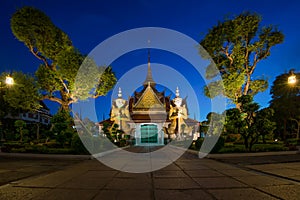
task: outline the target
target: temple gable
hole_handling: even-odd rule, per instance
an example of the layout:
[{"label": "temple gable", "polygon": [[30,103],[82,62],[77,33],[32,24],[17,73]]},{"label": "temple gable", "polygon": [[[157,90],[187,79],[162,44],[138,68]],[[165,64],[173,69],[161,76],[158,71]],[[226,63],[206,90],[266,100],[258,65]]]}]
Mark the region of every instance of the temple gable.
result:
[{"label": "temple gable", "polygon": [[164,106],[157,96],[149,84],[148,86],[141,96],[137,102],[133,107],[134,107],[134,109],[142,110],[157,109],[164,109]]}]

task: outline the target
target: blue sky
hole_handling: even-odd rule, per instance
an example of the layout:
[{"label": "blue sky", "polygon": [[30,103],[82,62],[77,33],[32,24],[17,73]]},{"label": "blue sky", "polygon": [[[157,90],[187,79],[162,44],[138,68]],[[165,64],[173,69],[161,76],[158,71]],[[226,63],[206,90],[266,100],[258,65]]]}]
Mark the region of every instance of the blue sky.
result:
[{"label": "blue sky", "polygon": [[[253,77],[259,77],[263,76],[269,78],[269,85],[271,85],[277,75],[294,68],[298,71],[300,70],[298,55],[300,29],[299,12],[300,3],[296,0],[286,1],[279,0],[275,1],[262,0],[244,1],[229,0],[223,1],[219,0],[205,1],[197,0],[187,1],[181,0],[177,1],[161,0],[138,0],[120,1],[112,0],[108,1],[98,0],[77,1],[67,0],[52,1],[48,0],[43,1],[35,0],[1,0],[0,15],[0,71],[4,71],[21,70],[25,72],[34,73],[40,63],[21,42],[14,38],[10,28],[10,18],[17,9],[23,6],[32,6],[41,10],[50,17],[54,24],[67,33],[73,42],[74,46],[78,48],[82,53],[87,54],[100,43],[112,36],[120,32],[135,28],[144,27],[162,27],[175,30],[185,34],[197,41],[201,40],[210,28],[225,17],[240,13],[244,11],[256,12],[263,17],[262,25],[275,24],[285,35],[285,39],[283,43],[274,47],[271,51],[271,56],[266,60],[259,63],[257,68]],[[131,66],[144,65],[147,61],[147,53],[142,51],[137,51],[134,58],[129,54],[127,59],[122,57],[114,62],[116,69],[119,65],[126,66],[129,71]],[[152,62],[165,64],[169,66],[178,65],[181,61],[174,57],[159,51],[154,51],[151,55]],[[262,107],[268,106],[271,97],[269,93],[270,86],[268,90],[256,96],[255,99]],[[200,109],[200,115],[196,114],[198,119],[203,120],[210,109]],[[57,104],[47,102],[54,113]],[[122,70],[116,70],[116,74],[120,76]],[[203,93],[199,83],[199,93]],[[103,106],[110,107],[107,101]],[[102,111],[107,116],[109,111]],[[192,118],[194,114],[190,112]]]}]

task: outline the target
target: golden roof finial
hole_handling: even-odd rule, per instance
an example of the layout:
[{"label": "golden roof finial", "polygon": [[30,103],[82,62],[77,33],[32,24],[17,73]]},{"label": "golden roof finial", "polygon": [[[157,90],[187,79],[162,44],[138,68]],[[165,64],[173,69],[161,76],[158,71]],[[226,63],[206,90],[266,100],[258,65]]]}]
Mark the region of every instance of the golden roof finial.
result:
[{"label": "golden roof finial", "polygon": [[[155,83],[152,77],[152,72],[150,62],[150,48],[148,48],[148,66],[146,80],[145,80],[143,85],[146,86],[147,86],[150,81],[151,86],[152,85],[155,85]],[[148,45],[150,42],[150,40],[148,40]]]}]

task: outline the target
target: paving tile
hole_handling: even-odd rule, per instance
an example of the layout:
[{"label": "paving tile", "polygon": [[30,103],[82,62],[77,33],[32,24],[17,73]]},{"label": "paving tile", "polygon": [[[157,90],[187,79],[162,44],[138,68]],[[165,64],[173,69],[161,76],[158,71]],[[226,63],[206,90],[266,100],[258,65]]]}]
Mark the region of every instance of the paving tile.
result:
[{"label": "paving tile", "polygon": [[165,170],[163,171],[157,171],[153,172],[153,176],[156,177],[161,177],[159,178],[166,177],[164,178],[168,177],[172,177],[176,178],[177,176],[177,178],[181,177],[179,178],[183,177],[187,178],[189,176],[187,175],[182,171],[169,171]]},{"label": "paving tile", "polygon": [[93,199],[94,200],[114,200],[118,199],[120,192],[120,190],[116,190],[102,189],[103,190],[99,191]]},{"label": "paving tile", "polygon": [[105,171],[99,170],[90,170],[88,171],[84,174],[80,175],[83,177],[90,178],[107,178],[111,177],[111,178],[115,176],[115,175],[119,173],[117,170],[103,170]]},{"label": "paving tile", "polygon": [[259,189],[272,194],[283,199],[294,200],[299,200],[300,194],[300,185],[278,185],[280,186],[275,186],[259,187]]},{"label": "paving tile", "polygon": [[171,164],[159,170],[165,170],[169,171],[174,170],[182,170],[179,166],[173,163],[174,164]]},{"label": "paving tile", "polygon": [[253,165],[247,165],[247,167],[252,168],[265,170],[272,169],[281,169],[286,167],[286,164],[280,163],[275,163],[271,164],[267,164]]},{"label": "paving tile", "polygon": [[123,190],[130,189],[151,189],[152,187],[152,182],[150,178],[115,178],[105,186],[105,189],[118,189],[122,188]]},{"label": "paving tile", "polygon": [[296,169],[300,169],[300,162],[293,162],[291,163],[285,163],[285,167],[287,168]]},{"label": "paving tile", "polygon": [[32,179],[32,178],[24,180],[19,181],[15,183],[15,184],[19,186],[34,187],[49,187],[47,188],[55,187],[71,179],[84,173],[86,172],[77,168],[71,168],[73,169],[68,169],[63,171],[59,171],[45,175]]},{"label": "paving tile", "polygon": [[287,177],[295,176],[299,176],[300,174],[300,170],[298,169],[294,169],[283,168],[279,169],[271,169],[265,170],[266,172],[282,176]]},{"label": "paving tile", "polygon": [[194,178],[195,176],[195,178],[200,177],[219,177],[226,176],[214,170],[206,169],[202,169],[204,170],[185,170],[186,173],[190,176]]},{"label": "paving tile", "polygon": [[119,200],[117,199],[128,200],[139,199],[146,200],[150,200],[154,199],[153,196],[152,191],[150,190],[101,190],[93,200]]},{"label": "paving tile", "polygon": [[149,200],[154,199],[153,196],[153,192],[150,190],[122,190],[119,195],[120,198],[118,199],[127,200],[138,199],[145,200]]},{"label": "paving tile", "polygon": [[77,178],[74,178],[57,186],[57,188],[72,189],[101,189],[106,185],[113,179],[111,178],[90,178],[81,177]]},{"label": "paving tile", "polygon": [[188,190],[155,190],[155,199],[158,200],[210,200],[215,199],[207,193],[200,189],[190,189]]},{"label": "paving tile", "polygon": [[290,178],[300,182],[300,176],[291,176]]},{"label": "paving tile", "polygon": [[8,186],[2,187],[0,189],[0,199],[3,200],[9,200],[28,199],[32,199],[33,197],[41,195],[49,190],[50,189],[42,188],[29,188],[17,187],[9,185]]},{"label": "paving tile", "polygon": [[101,160],[101,158],[94,158],[90,160],[86,160],[85,162],[80,163],[79,167],[84,167],[85,169],[87,166],[89,170],[99,170],[104,171],[108,170],[109,171],[113,170],[112,168],[104,164]]},{"label": "paving tile", "polygon": [[233,179],[234,178],[226,177],[209,177],[205,178],[194,178],[194,179],[201,187],[206,188],[231,188],[246,187],[246,185],[238,181]]},{"label": "paving tile", "polygon": [[0,183],[1,185],[4,184],[21,179],[28,177],[32,175],[32,173],[28,172],[13,171],[9,171],[5,173],[1,173],[0,176]]},{"label": "paving tile", "polygon": [[262,199],[265,200],[273,200],[278,199],[269,195],[254,189],[250,188],[232,188],[230,189],[219,189],[209,190],[209,191],[216,199],[229,200],[253,200],[251,199],[256,200]]},{"label": "paving tile", "polygon": [[151,178],[151,173],[131,173],[119,171],[115,176],[115,177],[120,178]]},{"label": "paving tile", "polygon": [[191,163],[187,162],[176,162],[176,163],[181,169],[186,170],[199,170],[204,169],[202,170],[209,169],[208,167],[200,163],[195,162]]},{"label": "paving tile", "polygon": [[237,169],[236,167],[226,164],[218,162],[215,162],[211,163],[207,163],[205,166],[209,169],[221,170],[228,169]]},{"label": "paving tile", "polygon": [[68,189],[63,189],[58,188],[50,190],[43,194],[33,198],[32,200],[70,200],[89,200],[93,198],[97,193],[99,191],[95,190],[88,190],[78,189],[74,190]]},{"label": "paving tile", "polygon": [[198,189],[200,188],[198,184],[194,182],[191,178],[155,178],[154,181],[154,187],[157,189]]},{"label": "paving tile", "polygon": [[224,170],[220,170],[219,172],[226,175],[234,177],[249,176],[255,176],[259,175],[258,173],[244,170],[240,169],[222,169]]},{"label": "paving tile", "polygon": [[290,181],[286,181],[272,177],[268,176],[249,176],[245,177],[235,177],[235,178],[244,183],[254,187],[263,186],[281,185],[291,184]]}]

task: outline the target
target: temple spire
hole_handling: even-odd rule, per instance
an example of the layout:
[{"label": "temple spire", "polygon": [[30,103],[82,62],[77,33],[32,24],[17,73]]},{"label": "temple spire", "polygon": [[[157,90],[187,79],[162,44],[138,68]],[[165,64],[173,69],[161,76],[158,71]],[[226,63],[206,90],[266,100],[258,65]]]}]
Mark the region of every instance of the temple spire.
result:
[{"label": "temple spire", "polygon": [[176,97],[179,97],[180,96],[179,89],[177,86],[176,90],[176,94],[175,92]]},{"label": "temple spire", "polygon": [[118,94],[118,98],[122,98],[122,92],[121,87],[119,87]]},{"label": "temple spire", "polygon": [[146,79],[143,84],[145,86],[146,86],[150,83],[151,86],[154,86],[155,84],[155,83],[152,77],[152,72],[150,64],[150,49],[148,49],[148,66]]}]

